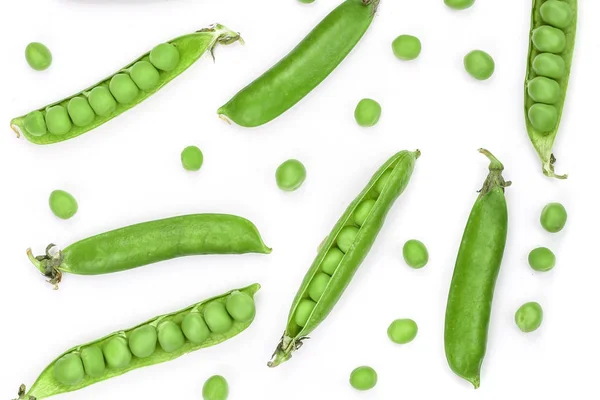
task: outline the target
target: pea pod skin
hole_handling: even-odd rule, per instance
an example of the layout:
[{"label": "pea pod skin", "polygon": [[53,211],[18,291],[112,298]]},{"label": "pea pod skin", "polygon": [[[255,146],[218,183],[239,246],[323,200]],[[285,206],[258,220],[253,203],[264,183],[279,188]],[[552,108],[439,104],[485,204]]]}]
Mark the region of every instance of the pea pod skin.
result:
[{"label": "pea pod skin", "polygon": [[[539,51],[534,44],[531,36],[529,45],[528,62],[525,84],[525,100],[524,104],[526,125],[529,138],[541,160],[543,173],[547,176],[561,179],[565,179],[568,175],[556,175],[554,165],[556,160],[553,154],[553,146],[557,136],[566,98],[575,45],[578,7],[578,0],[562,0],[561,2],[569,5],[573,15],[572,20],[568,27],[559,29],[564,33],[566,40],[565,50],[557,54],[564,62],[564,71],[548,73],[544,75],[539,75],[534,68],[534,61],[539,54],[551,55],[552,53]],[[528,92],[529,82],[539,76],[545,76],[557,81],[560,87],[560,95],[558,101],[552,105],[557,110],[557,118],[553,128],[548,132],[544,132],[535,128],[530,119],[529,110],[536,103],[530,96]],[[531,32],[541,27],[553,26],[543,20],[541,12],[542,6],[549,0],[533,0],[532,13]]]},{"label": "pea pod skin", "polygon": [[[374,243],[388,213],[395,201],[408,185],[416,161],[420,154],[418,150],[414,152],[401,151],[389,159],[375,174],[367,186],[348,207],[322,245],[312,265],[307,273],[297,294],[292,304],[284,334],[268,366],[275,367],[291,358],[293,352],[301,346],[304,340],[330,313],[341,296]],[[320,273],[322,264],[328,251],[335,247],[336,239],[344,227],[353,225],[353,214],[362,201],[376,198],[376,201],[352,244],[333,273],[328,284],[303,328],[296,324],[294,317],[301,301],[309,298],[309,287],[314,278]],[[379,179],[389,177],[380,194],[376,190]]]},{"label": "pea pod skin", "polygon": [[488,331],[494,291],[502,260],[507,237],[508,221],[508,213],[504,190],[511,183],[504,181],[502,175],[503,165],[485,150],[479,150],[491,159],[489,174],[471,211],[462,239],[449,292],[445,321],[445,332],[444,341],[447,360],[453,372],[472,383],[476,389],[480,384],[480,370],[486,351]]},{"label": "pea pod skin", "polygon": [[219,344],[236,336],[248,328],[253,321],[241,322],[235,321],[233,325],[227,332],[220,334],[212,333],[202,344],[195,344],[188,340],[182,347],[173,352],[167,353],[158,346],[150,357],[140,358],[133,356],[129,365],[123,368],[112,369],[108,368],[102,376],[94,377],[86,375],[84,379],[73,385],[66,385],[58,381],[55,377],[55,366],[58,360],[69,354],[79,354],[83,349],[95,346],[102,348],[108,341],[117,337],[127,338],[137,328],[147,325],[158,326],[160,322],[171,321],[180,324],[185,316],[191,312],[202,312],[207,305],[216,302],[225,303],[229,295],[236,291],[243,292],[253,298],[260,288],[260,284],[254,284],[245,288],[233,290],[222,295],[208,299],[176,312],[156,317],[137,326],[126,330],[115,332],[98,340],[78,346],[72,348],[61,355],[48,365],[26,393],[24,384],[19,391],[19,400],[38,400],[60,394],[78,390],[88,386],[126,373],[135,369],[170,361],[192,352]]},{"label": "pea pod skin", "polygon": [[229,119],[242,127],[257,127],[273,120],[292,107],[321,83],[344,59],[360,40],[372,22],[380,0],[346,0],[321,21],[294,49],[274,66],[239,92],[227,103],[218,109],[218,114]]},{"label": "pea pod skin", "polygon": [[[217,25],[168,41],[179,50],[180,56],[179,62],[173,70],[167,71],[158,70],[159,80],[156,87],[146,90],[141,90],[135,100],[128,104],[116,103],[116,107],[105,116],[96,115],[90,124],[81,127],[74,125],[64,135],[54,135],[49,132],[33,133],[28,131],[26,127],[26,117],[35,111],[11,120],[11,126],[19,138],[21,133],[26,139],[35,144],[42,145],[56,143],[76,137],[98,127],[140,103],[155,93],[168,83],[186,70],[207,52],[213,53],[216,46],[220,44],[226,45],[240,40],[240,35],[221,25]],[[86,89],[81,92],[37,110],[45,116],[47,110],[54,106],[60,105],[66,108],[72,98],[80,96],[88,98],[93,88],[108,88],[114,74],[109,77]],[[132,66],[141,61],[148,62],[150,57],[149,51],[116,73],[130,74]]]},{"label": "pea pod skin", "polygon": [[271,250],[264,243],[259,232],[254,224],[248,220],[238,216],[223,214],[194,214],[141,223],[103,233],[77,242],[54,254],[49,251],[54,245],[49,246],[45,256],[33,257],[31,250],[27,250],[30,260],[54,285],[60,283],[63,272],[82,275],[96,275],[117,272],[179,257],[206,254],[233,254],[256,253],[270,254]]}]

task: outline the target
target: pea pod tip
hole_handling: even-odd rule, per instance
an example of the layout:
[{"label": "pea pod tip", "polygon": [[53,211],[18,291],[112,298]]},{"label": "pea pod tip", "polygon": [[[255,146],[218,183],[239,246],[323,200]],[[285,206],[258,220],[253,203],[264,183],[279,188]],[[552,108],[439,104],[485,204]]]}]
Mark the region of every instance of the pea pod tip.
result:
[{"label": "pea pod tip", "polygon": [[21,133],[19,127],[13,121],[15,120],[12,120],[10,126],[12,130],[13,130],[17,137],[18,138],[22,137],[21,136]]}]

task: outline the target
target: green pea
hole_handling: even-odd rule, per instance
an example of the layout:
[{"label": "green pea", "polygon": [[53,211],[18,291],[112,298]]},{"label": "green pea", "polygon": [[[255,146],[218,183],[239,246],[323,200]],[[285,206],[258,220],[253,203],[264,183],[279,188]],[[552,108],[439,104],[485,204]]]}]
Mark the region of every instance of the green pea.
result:
[{"label": "green pea", "polygon": [[167,353],[171,353],[181,348],[185,343],[185,338],[181,329],[179,325],[172,321],[164,321],[159,324],[157,329],[158,333],[158,341],[162,349]]},{"label": "green pea", "polygon": [[416,59],[420,55],[422,48],[421,42],[417,37],[410,35],[399,35],[392,43],[392,49],[395,56],[399,59],[408,61]]},{"label": "green pea", "polygon": [[106,368],[103,354],[101,349],[97,345],[93,345],[88,347],[83,348],[80,355],[83,362],[84,369],[86,374],[92,378],[97,378],[103,376]]},{"label": "green pea", "polygon": [[306,4],[310,4],[315,2],[315,0],[297,0],[300,2]]},{"label": "green pea", "polygon": [[535,101],[540,103],[553,104],[559,101],[560,97],[561,90],[559,84],[554,80],[544,77],[538,76],[528,82],[528,93],[531,98]]},{"label": "green pea", "polygon": [[381,114],[381,107],[379,103],[371,99],[367,98],[360,100],[355,109],[354,116],[356,121],[360,126],[365,127],[370,127],[375,125],[379,121]]},{"label": "green pea", "polygon": [[467,72],[474,78],[478,80],[486,80],[490,78],[493,74],[495,70],[495,63],[492,57],[487,53],[481,50],[474,50],[467,54],[464,58],[464,66]]},{"label": "green pea", "polygon": [[295,191],[302,185],[306,178],[306,168],[301,162],[295,159],[291,159],[284,162],[277,168],[275,176],[276,176],[276,183],[281,190],[288,191]]},{"label": "green pea", "polygon": [[294,321],[298,326],[302,327],[306,326],[309,318],[317,303],[309,299],[302,299],[298,305],[295,311],[294,317]]},{"label": "green pea", "polygon": [[67,111],[64,107],[60,105],[56,105],[49,108],[46,112],[45,120],[48,130],[51,134],[58,135],[63,135],[69,132],[72,128],[72,124]]},{"label": "green pea", "polygon": [[78,204],[75,198],[69,193],[65,191],[61,190],[55,190],[50,194],[49,201],[49,205],[51,210],[57,218],[65,219],[69,219],[77,213],[78,209]]},{"label": "green pea", "polygon": [[548,203],[543,209],[541,213],[540,220],[542,227],[547,231],[553,233],[557,233],[563,229],[567,221],[567,212],[565,208],[562,204],[558,203]]},{"label": "green pea", "polygon": [[572,8],[566,2],[555,0],[548,0],[540,7],[540,13],[543,21],[548,24],[558,28],[564,29],[570,26],[574,16]]},{"label": "green pea", "polygon": [[383,191],[391,175],[392,170],[387,170],[387,171],[383,173],[379,179],[377,181],[374,187],[374,189],[377,194],[381,194]]},{"label": "green pea", "polygon": [[104,357],[109,368],[116,369],[121,369],[127,367],[131,362],[132,358],[132,354],[129,349],[126,339],[120,336],[116,336],[108,340],[108,342],[104,345],[103,349]]},{"label": "green pea", "polygon": [[98,116],[105,117],[109,115],[116,110],[117,104],[109,89],[105,86],[99,86],[91,90],[89,94],[88,98],[90,105],[94,111]]},{"label": "green pea", "polygon": [[207,324],[211,332],[219,334],[226,332],[231,328],[233,324],[233,320],[227,312],[225,305],[222,302],[214,301],[207,305],[204,310],[204,317]]},{"label": "green pea", "polygon": [[403,247],[403,257],[407,265],[413,268],[418,269],[423,268],[428,262],[429,256],[428,251],[425,245],[420,241],[412,239],[406,242]]},{"label": "green pea", "polygon": [[324,273],[320,272],[315,275],[315,276],[312,280],[308,288],[308,293],[310,298],[316,302],[318,302],[325,290],[330,281],[330,276]]},{"label": "green pea", "polygon": [[229,314],[235,321],[242,322],[248,322],[254,319],[256,313],[254,300],[248,294],[236,291],[229,296],[226,301],[226,308]]},{"label": "green pea", "polygon": [[543,133],[551,132],[556,126],[558,122],[558,113],[557,108],[551,105],[541,104],[533,104],[530,108],[528,112],[528,117],[531,124],[535,129]]},{"label": "green pea", "polygon": [[34,111],[26,115],[24,122],[24,127],[27,132],[34,136],[39,137],[45,135],[47,131],[46,123],[42,112],[38,111]]},{"label": "green pea", "polygon": [[169,43],[163,43],[155,47],[150,53],[149,57],[150,61],[154,66],[160,70],[167,71],[171,71],[176,68],[176,67],[179,62],[180,57],[178,49],[173,45]]},{"label": "green pea", "polygon": [[184,168],[189,171],[198,171],[201,167],[203,163],[203,154],[201,150],[196,146],[188,146],[182,151],[181,156],[181,161]]},{"label": "green pea", "polygon": [[89,125],[95,118],[95,114],[88,101],[85,97],[78,96],[71,99],[67,105],[67,109],[70,117],[73,122],[73,124],[79,127],[83,127]]},{"label": "green pea", "polygon": [[79,355],[73,353],[69,353],[57,360],[54,366],[54,375],[57,381],[62,384],[71,386],[77,384],[85,377],[85,373],[82,361]]},{"label": "green pea", "polygon": [[157,332],[155,327],[151,325],[146,325],[139,327],[132,331],[128,338],[129,342],[129,347],[134,356],[140,358],[146,358],[155,353],[158,337]]},{"label": "green pea", "polygon": [[327,274],[331,276],[335,273],[341,261],[345,254],[337,247],[333,247],[327,252],[322,262],[321,267],[323,271]]},{"label": "green pea", "polygon": [[555,79],[559,79],[563,77],[565,73],[566,69],[565,62],[563,58],[557,55],[549,53],[539,53],[534,59],[532,63],[532,67],[537,75],[544,76]]},{"label": "green pea", "polygon": [[25,50],[25,54],[26,60],[30,67],[37,71],[41,71],[45,70],[51,66],[52,60],[52,55],[50,51],[44,44],[37,42],[33,42],[28,44]]},{"label": "green pea", "polygon": [[541,326],[543,319],[543,310],[539,303],[535,302],[529,302],[524,304],[516,311],[515,316],[515,322],[516,324],[522,332],[527,333],[532,332],[536,330]]},{"label": "green pea", "polygon": [[152,90],[159,86],[160,80],[160,75],[158,71],[150,62],[146,61],[139,61],[132,66],[130,70],[130,75],[135,84],[142,90],[147,91]]},{"label": "green pea", "polygon": [[532,41],[537,50],[541,52],[548,52],[557,54],[563,52],[566,46],[566,37],[563,31],[549,26],[541,26],[541,27],[534,29],[532,35]]},{"label": "green pea", "polygon": [[361,226],[364,224],[376,202],[375,200],[369,199],[360,203],[357,207],[354,213],[353,218],[354,222],[359,226]]},{"label": "green pea", "polygon": [[359,231],[358,227],[352,226],[347,226],[342,229],[338,235],[337,240],[337,245],[343,253],[347,253],[350,248],[353,244]]},{"label": "green pea", "polygon": [[406,344],[414,340],[417,335],[418,331],[418,327],[416,323],[411,319],[397,319],[390,324],[387,331],[388,336],[391,341],[397,344]]},{"label": "green pea", "polygon": [[203,400],[224,400],[228,399],[229,389],[227,380],[223,376],[216,375],[209,378],[205,383],[202,390]]},{"label": "green pea", "polygon": [[133,102],[139,95],[139,89],[128,74],[120,73],[113,76],[109,84],[110,91],[114,97],[119,103],[124,104],[129,104]]},{"label": "green pea", "polygon": [[196,312],[191,312],[185,316],[182,322],[182,330],[185,336],[188,340],[194,344],[200,344],[204,342],[210,335],[210,331],[204,319],[200,313]]},{"label": "green pea", "polygon": [[352,387],[358,390],[363,391],[372,389],[376,386],[378,377],[376,371],[372,368],[368,366],[362,366],[353,370],[350,376],[350,383]]},{"label": "green pea", "polygon": [[466,9],[470,7],[474,4],[475,0],[444,0],[445,4],[449,7],[456,10],[461,10]]},{"label": "green pea", "polygon": [[529,253],[528,260],[529,264],[531,268],[537,271],[545,272],[553,269],[556,263],[556,258],[554,254],[550,249],[544,247],[540,247],[533,250]]}]

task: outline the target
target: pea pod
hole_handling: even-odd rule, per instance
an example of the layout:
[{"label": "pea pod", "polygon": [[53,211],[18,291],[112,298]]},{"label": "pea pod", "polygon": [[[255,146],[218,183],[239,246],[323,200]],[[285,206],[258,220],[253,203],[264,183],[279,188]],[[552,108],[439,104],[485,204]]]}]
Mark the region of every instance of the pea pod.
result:
[{"label": "pea pod", "polygon": [[346,0],[317,25],[294,49],[274,66],[238,93],[226,104],[219,108],[218,113],[222,118],[232,120],[237,124],[244,127],[254,127],[262,125],[278,117],[297,103],[321,83],[344,59],[360,40],[372,22],[380,0]]},{"label": "pea pod", "polygon": [[448,298],[445,321],[445,350],[448,363],[453,372],[470,382],[478,389],[480,383],[480,369],[486,352],[488,331],[494,290],[504,252],[507,235],[508,215],[504,189],[511,184],[502,177],[503,165],[486,150],[479,150],[490,159],[489,174],[471,211],[462,239],[456,262]]},{"label": "pea pod", "polygon": [[218,44],[230,44],[241,39],[238,34],[221,25],[217,25],[174,39],[167,43],[161,44],[123,68],[117,73],[74,95],[19,117],[15,118],[11,121],[11,126],[18,136],[22,135],[31,142],[40,145],[51,144],[74,138],[91,130],[107,122],[145,100],[187,69],[208,51],[212,54]]},{"label": "pea pod", "polygon": [[195,214],[152,221],[129,226],[104,233],[79,241],[58,252],[52,252],[53,244],[49,245],[44,256],[34,257],[30,248],[27,252],[30,260],[49,280],[56,288],[61,281],[63,273],[86,275],[96,275],[117,272],[179,257],[206,254],[233,254],[256,253],[270,254],[271,250],[264,243],[259,232],[253,223],[241,217],[223,214]]},{"label": "pea pod", "polygon": [[[293,352],[301,347],[305,338],[324,320],[333,309],[364,259],[367,255],[384,223],[387,214],[395,201],[407,186],[413,171],[415,162],[420,155],[418,150],[414,152],[401,151],[389,159],[375,174],[365,188],[348,207],[320,248],[316,257],[305,277],[292,305],[283,337],[278,345],[271,361],[268,363],[269,367],[275,367],[291,358]],[[357,212],[366,214],[366,218],[357,219],[362,222],[359,226],[355,217]],[[365,212],[364,204],[369,204],[370,210]]]},{"label": "pea pod", "polygon": [[578,0],[533,0],[531,30],[527,70],[525,84],[525,116],[527,131],[531,141],[542,162],[542,170],[546,176],[564,179],[568,175],[556,175],[554,164],[556,160],[553,154],[553,146],[557,136],[566,98],[574,50],[576,35]]},{"label": "pea pod", "polygon": [[[75,391],[105,380],[122,375],[132,370],[173,360],[189,353],[219,344],[236,336],[248,328],[254,320],[239,321],[229,314],[224,305],[231,296],[243,294],[253,306],[253,297],[260,288],[260,284],[254,284],[245,288],[231,291],[222,295],[208,299],[176,312],[159,316],[132,328],[115,332],[98,340],[74,347],[62,354],[47,366],[27,392],[24,384],[20,387],[18,400],[37,400],[63,393]],[[223,332],[213,332],[204,321],[215,317],[214,313],[224,313],[220,318],[227,318],[232,321],[227,330]],[[202,341],[193,340],[193,330],[185,329],[185,322],[190,319],[197,319],[207,331]],[[210,309],[216,304],[222,306],[215,311]],[[148,351],[140,353],[141,348]]]}]

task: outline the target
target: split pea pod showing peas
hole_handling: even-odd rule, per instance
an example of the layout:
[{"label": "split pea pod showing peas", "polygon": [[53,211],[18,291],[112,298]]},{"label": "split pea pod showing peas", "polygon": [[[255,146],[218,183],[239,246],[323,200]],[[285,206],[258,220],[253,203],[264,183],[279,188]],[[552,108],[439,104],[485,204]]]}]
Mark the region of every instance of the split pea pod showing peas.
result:
[{"label": "split pea pod showing peas", "polygon": [[[222,295],[206,300],[176,312],[159,316],[135,327],[113,333],[98,340],[74,347],[61,355],[48,365],[27,392],[24,384],[20,387],[18,400],[38,400],[59,394],[78,390],[93,384],[121,375],[136,369],[169,361],[194,351],[219,344],[234,337],[249,327],[254,319],[254,296],[261,287],[258,283],[245,288],[231,291]],[[248,309],[252,310],[251,314],[246,313]]]},{"label": "split pea pod showing peas", "polygon": [[123,68],[116,74],[107,78],[77,94],[11,120],[11,126],[18,136],[22,135],[31,142],[37,144],[52,144],[73,138],[85,133],[107,122],[145,100],[187,69],[208,51],[212,54],[216,46],[220,44],[227,45],[240,40],[240,35],[219,24],[175,39],[169,42],[161,44]]},{"label": "split pea pod showing peas", "polygon": [[54,245],[49,245],[44,256],[34,257],[30,249],[27,252],[30,260],[55,287],[61,282],[63,273],[86,275],[96,275],[117,272],[179,257],[206,254],[233,254],[256,253],[268,254],[272,251],[264,243],[259,232],[253,223],[241,217],[223,214],[195,214],[164,219],[137,224],[107,232],[79,241],[54,254],[50,253]]},{"label": "split pea pod showing peas", "polygon": [[320,248],[312,265],[307,273],[293,302],[283,336],[268,366],[275,367],[291,358],[293,352],[301,347],[305,338],[326,318],[342,295],[357,270],[373,245],[389,211],[395,201],[408,185],[416,161],[420,154],[418,150],[414,152],[401,151],[389,159],[375,174],[365,188],[348,207]]},{"label": "split pea pod showing peas", "polygon": [[290,53],[265,73],[243,89],[217,111],[222,118],[231,120],[242,127],[254,127],[262,125],[275,119],[297,103],[321,83],[344,59],[360,40],[372,22],[380,0],[346,0],[317,25]]},{"label": "split pea pod showing peas", "polygon": [[542,170],[546,176],[564,179],[567,175],[556,175],[554,169],[555,158],[552,151],[558,132],[567,92],[575,43],[578,5],[578,0],[533,0],[531,31],[525,87],[525,117],[528,134],[531,141],[542,162]]},{"label": "split pea pod showing peas", "polygon": [[462,239],[456,262],[449,293],[446,312],[444,341],[447,360],[452,371],[478,388],[480,384],[480,370],[486,352],[488,331],[494,290],[504,252],[507,237],[508,213],[504,190],[511,183],[505,181],[502,175],[503,165],[486,150],[479,150],[490,159],[489,174],[471,211]]}]

